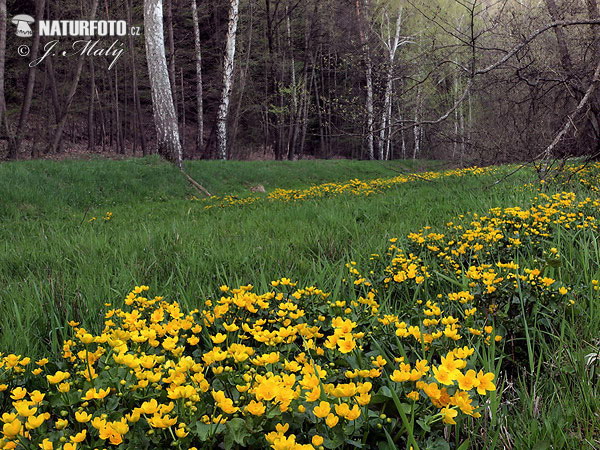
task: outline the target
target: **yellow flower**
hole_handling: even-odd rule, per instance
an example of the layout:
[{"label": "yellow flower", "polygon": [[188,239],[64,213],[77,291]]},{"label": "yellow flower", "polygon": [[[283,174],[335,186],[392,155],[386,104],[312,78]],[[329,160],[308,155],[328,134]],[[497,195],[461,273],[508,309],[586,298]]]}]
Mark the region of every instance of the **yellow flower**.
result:
[{"label": "yellow flower", "polygon": [[70,373],[59,371],[58,371],[53,375],[47,375],[46,377],[50,384],[57,384],[62,382],[70,377]]},{"label": "yellow flower", "polygon": [[458,411],[452,408],[446,407],[442,409],[441,408],[440,414],[442,415],[443,421],[444,423],[449,424],[456,424],[454,418],[458,415]]},{"label": "yellow flower", "polygon": [[30,396],[31,401],[35,404],[38,404],[42,402],[45,396],[45,394],[43,394],[39,391],[38,390],[34,391],[29,394]]},{"label": "yellow flower", "polygon": [[91,334],[87,333],[86,333],[80,337],[81,342],[86,345],[88,345],[94,342],[94,338]]},{"label": "yellow flower", "polygon": [[177,417],[172,418],[168,415],[160,416],[159,414],[155,414],[147,421],[152,427],[157,428],[169,428],[177,423]]},{"label": "yellow flower", "polygon": [[87,433],[87,431],[88,430],[84,429],[82,431],[70,437],[70,441],[74,443],[80,443],[84,441],[86,437]]},{"label": "yellow flower", "polygon": [[320,418],[324,418],[328,416],[331,410],[331,407],[329,403],[325,401],[321,401],[318,406],[313,407],[313,412],[315,416]]},{"label": "yellow flower", "polygon": [[19,434],[21,432],[23,423],[18,419],[15,419],[15,420],[9,423],[5,423],[2,430],[5,436],[9,438],[13,438]]},{"label": "yellow flower", "polygon": [[485,395],[486,391],[495,391],[497,386],[492,382],[495,377],[494,373],[489,372],[484,374],[483,371],[480,370],[477,375],[477,380],[479,381],[479,385],[477,387],[477,392],[481,395]]},{"label": "yellow flower", "polygon": [[397,382],[404,382],[409,381],[411,377],[409,372],[397,370],[394,370],[393,374],[390,377],[391,380]]},{"label": "yellow flower", "polygon": [[335,427],[339,421],[339,417],[337,416],[332,413],[331,413],[327,415],[325,422],[328,427],[331,428]]},{"label": "yellow flower", "polygon": [[214,344],[219,344],[223,342],[227,339],[227,335],[220,333],[218,333],[214,336],[210,336],[210,338]]},{"label": "yellow flower", "polygon": [[13,422],[18,416],[18,414],[14,413],[3,413],[1,417],[2,422],[6,423]]},{"label": "yellow flower", "polygon": [[159,407],[158,403],[156,399],[152,399],[148,401],[147,401],[142,404],[140,408],[141,412],[148,415],[153,414],[157,411]]},{"label": "yellow flower", "polygon": [[63,429],[68,425],[68,421],[65,419],[58,419],[55,424],[55,426],[57,430],[61,430]]},{"label": "yellow flower", "polygon": [[439,368],[434,366],[433,369],[435,379],[440,383],[444,385],[453,385],[454,383],[453,379],[454,379],[452,373],[447,370],[444,366],[439,366]]},{"label": "yellow flower", "polygon": [[347,403],[342,403],[335,406],[335,410],[338,415],[348,420],[354,420],[360,416],[360,410],[358,405],[354,405],[351,409]]},{"label": "yellow flower", "polygon": [[411,391],[410,393],[406,394],[407,398],[411,399],[409,400],[417,401],[419,398],[420,397],[418,392],[416,391]]},{"label": "yellow flower", "polygon": [[79,412],[75,412],[75,415],[76,421],[82,423],[86,423],[90,421],[92,417],[92,414],[87,413],[84,411],[77,411]]},{"label": "yellow flower", "polygon": [[36,413],[37,409],[38,408],[30,408],[30,406],[34,403],[26,400],[20,400],[22,401],[17,401],[13,402],[13,406],[17,411],[20,416],[24,417],[28,417]]},{"label": "yellow flower", "polygon": [[313,445],[314,446],[319,446],[323,444],[324,440],[324,438],[323,437],[318,435],[314,435],[311,440],[311,442]]},{"label": "yellow flower", "polygon": [[183,426],[183,424],[179,424],[181,425],[177,428],[176,427],[175,433],[178,438],[184,438],[190,433],[188,432],[187,432]]},{"label": "yellow flower", "polygon": [[41,414],[37,416],[32,415],[28,417],[26,423],[26,428],[30,430],[37,428],[43,424],[47,418],[46,414]]},{"label": "yellow flower", "polygon": [[258,416],[260,416],[264,414],[266,410],[265,406],[262,402],[258,402],[254,400],[253,400],[245,407],[246,411],[247,411],[253,415]]},{"label": "yellow flower", "polygon": [[466,391],[470,390],[474,387],[479,386],[480,382],[475,371],[473,370],[468,370],[465,375],[459,374],[457,378],[459,388]]},{"label": "yellow flower", "polygon": [[103,399],[104,398],[109,394],[110,390],[110,388],[96,390],[98,389],[94,388],[87,390],[83,398],[81,399],[84,400]]},{"label": "yellow flower", "polygon": [[26,389],[21,387],[17,387],[12,390],[10,395],[11,399],[16,400],[20,400],[24,398],[27,393]]},{"label": "yellow flower", "polygon": [[235,323],[229,324],[228,324],[224,322],[223,325],[224,328],[229,332],[234,332],[239,330],[239,328]]},{"label": "yellow flower", "polygon": [[356,341],[351,337],[347,336],[342,339],[337,340],[337,345],[339,349],[340,352],[345,354],[351,352],[356,346]]},{"label": "yellow flower", "polygon": [[54,449],[53,444],[48,438],[45,438],[39,445],[39,447],[43,450],[52,450]]}]

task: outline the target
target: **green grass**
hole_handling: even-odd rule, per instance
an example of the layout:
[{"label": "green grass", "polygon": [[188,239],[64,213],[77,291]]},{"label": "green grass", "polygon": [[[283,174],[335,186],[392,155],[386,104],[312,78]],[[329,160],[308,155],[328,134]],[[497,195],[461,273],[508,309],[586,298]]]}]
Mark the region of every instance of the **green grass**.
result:
[{"label": "green grass", "polygon": [[[179,299],[190,307],[217,295],[219,285],[253,284],[260,288],[283,275],[335,293],[346,273],[345,262],[366,261],[371,253],[384,251],[389,237],[401,237],[426,225],[436,227],[465,212],[486,212],[490,207],[528,205],[533,194],[517,188],[533,178],[526,170],[502,183],[489,187],[499,175],[410,182],[371,197],[341,197],[293,203],[261,202],[245,207],[204,210],[204,203],[189,199],[197,194],[173,167],[154,158],[119,161],[35,161],[0,164],[0,304],[0,350],[36,356],[57,352],[68,333],[67,321],[73,319],[96,331],[100,327],[105,302],[118,303],[134,285],[149,284],[154,294]],[[531,368],[512,380],[501,380],[507,392],[490,406],[503,414],[490,432],[497,445],[508,442],[519,448],[578,447],[598,431],[598,367],[593,375],[582,362],[587,351],[599,347],[597,293],[590,291],[586,318],[535,316],[528,344]],[[398,163],[335,161],[266,162],[197,162],[188,163],[188,172],[215,194],[247,194],[249,185],[262,184],[269,190],[276,188],[302,188],[315,183],[397,176]],[[558,245],[567,262],[560,276],[580,285],[599,275],[600,246],[593,235],[582,233],[560,236]],[[552,333],[542,332],[534,327],[537,319],[553,322]],[[105,223],[100,217],[107,211],[113,212],[113,219]],[[418,162],[413,168],[432,167],[431,163]],[[93,215],[101,220],[88,222]]]},{"label": "green grass", "polygon": [[[335,287],[346,262],[366,258],[371,253],[382,249],[389,237],[402,236],[425,225],[434,225],[465,211],[483,211],[499,203],[499,197],[510,204],[523,201],[526,197],[505,184],[481,194],[480,185],[492,182],[489,177],[452,179],[430,182],[416,181],[371,197],[343,197],[291,204],[262,202],[248,207],[204,210],[203,203],[188,199],[194,192],[175,168],[150,157],[146,160],[110,161],[21,162],[0,165],[0,195],[2,199],[0,270],[0,314],[13,318],[1,326],[0,346],[3,350],[37,355],[59,347],[65,335],[66,320],[79,320],[93,328],[99,327],[103,303],[117,301],[135,284],[151,285],[157,293],[177,298],[192,305],[213,294],[220,284],[252,283],[261,286],[281,276],[293,277],[306,284]],[[267,163],[273,170],[266,170],[262,163],[234,163],[242,173],[223,178],[229,169],[224,162],[199,162],[191,164],[190,171],[195,177],[201,173],[208,188],[231,186],[231,192],[243,192],[245,180],[261,180],[268,186],[296,187],[309,186],[303,179],[320,180],[329,172],[329,179],[340,180],[370,176],[396,176],[384,164],[341,161],[291,163]],[[107,211],[113,212],[113,220],[88,222],[91,217],[100,217]]]}]

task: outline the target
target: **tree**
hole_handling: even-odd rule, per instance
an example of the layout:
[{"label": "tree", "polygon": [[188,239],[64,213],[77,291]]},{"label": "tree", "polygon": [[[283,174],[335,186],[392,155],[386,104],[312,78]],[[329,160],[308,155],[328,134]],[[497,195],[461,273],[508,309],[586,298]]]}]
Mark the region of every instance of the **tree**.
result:
[{"label": "tree", "polygon": [[366,17],[366,9],[368,5],[367,0],[355,0],[357,20],[360,40],[360,44],[364,53],[365,78],[366,82],[366,110],[367,132],[367,155],[370,160],[375,159],[374,144],[374,112],[373,89],[373,70],[369,44],[366,35],[367,22]]},{"label": "tree", "polygon": [[220,159],[227,160],[227,120],[233,82],[234,64],[236,44],[236,35],[239,16],[239,0],[230,0],[230,4],[228,26],[223,63],[223,84],[220,103],[218,108],[217,119],[217,154]]},{"label": "tree", "polygon": [[5,70],[6,48],[6,38],[7,16],[6,0],[0,0],[0,129],[5,122],[6,105],[5,86]]},{"label": "tree", "polygon": [[197,4],[196,0],[192,0],[192,15],[194,31],[195,54],[196,60],[196,97],[197,119],[196,148],[196,153],[200,154],[203,144],[204,139],[203,108],[203,95],[202,72],[202,65],[201,48],[199,24],[198,15]]},{"label": "tree", "polygon": [[[29,66],[28,73],[28,79],[22,105],[17,128],[13,138],[9,140],[9,146],[8,155],[9,159],[15,159],[19,157],[20,148],[25,128],[28,120],[35,84],[35,79],[37,70],[37,66]],[[40,35],[36,30],[34,37],[31,53],[31,61],[37,59],[40,41]],[[36,0],[36,21],[41,20],[43,16],[45,0]]]},{"label": "tree", "polygon": [[146,56],[150,81],[154,122],[156,128],[158,153],[181,168],[182,164],[182,147],[180,141],[177,119],[169,77],[166,59],[163,23],[163,9],[162,0],[144,0],[144,31],[146,51]]}]

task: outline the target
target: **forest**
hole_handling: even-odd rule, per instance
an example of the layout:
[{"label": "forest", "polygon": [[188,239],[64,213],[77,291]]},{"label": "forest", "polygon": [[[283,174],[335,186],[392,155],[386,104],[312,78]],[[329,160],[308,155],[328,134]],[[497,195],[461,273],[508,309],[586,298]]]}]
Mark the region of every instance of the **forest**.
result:
[{"label": "forest", "polygon": [[[383,160],[417,158],[453,160],[459,164],[527,161],[543,155],[555,157],[598,154],[600,101],[596,88],[599,70],[600,20],[597,0],[528,1],[504,0],[215,0],[118,1],[98,0],[1,0],[0,5],[0,158],[22,159],[84,153],[134,156],[160,153],[172,159],[230,159],[299,159],[346,158]],[[91,20],[119,25],[113,32],[51,33],[50,23]],[[10,19],[22,13],[36,20],[27,36],[18,36],[18,22]]]}]

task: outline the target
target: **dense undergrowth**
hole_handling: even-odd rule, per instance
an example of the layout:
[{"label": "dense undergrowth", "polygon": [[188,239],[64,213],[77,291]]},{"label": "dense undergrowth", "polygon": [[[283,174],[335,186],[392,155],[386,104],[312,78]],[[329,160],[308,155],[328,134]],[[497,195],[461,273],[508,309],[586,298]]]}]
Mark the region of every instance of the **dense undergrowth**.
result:
[{"label": "dense undergrowth", "polygon": [[[2,418],[5,447],[80,448],[248,447],[299,448],[551,448],[593,446],[598,443],[598,331],[599,247],[597,239],[600,202],[597,196],[598,167],[568,172],[569,187],[545,183],[515,188],[521,202],[464,214],[389,237],[387,247],[374,246],[360,258],[350,254],[343,269],[335,271],[337,283],[301,283],[280,277],[234,288],[224,285],[195,302],[150,296],[148,286],[138,286],[122,301],[104,306],[103,328],[71,321],[61,353],[41,359],[5,354],[2,366]],[[87,227],[111,227],[119,213],[86,222]],[[260,200],[247,211],[260,214]],[[334,193],[332,201],[342,200],[347,193]],[[352,191],[351,203],[364,197]],[[395,214],[411,214],[409,207]]]}]

